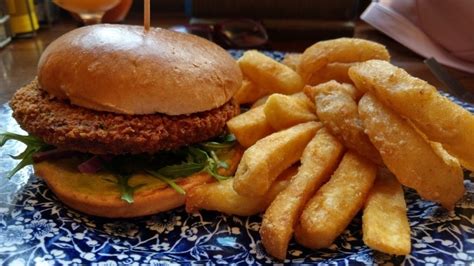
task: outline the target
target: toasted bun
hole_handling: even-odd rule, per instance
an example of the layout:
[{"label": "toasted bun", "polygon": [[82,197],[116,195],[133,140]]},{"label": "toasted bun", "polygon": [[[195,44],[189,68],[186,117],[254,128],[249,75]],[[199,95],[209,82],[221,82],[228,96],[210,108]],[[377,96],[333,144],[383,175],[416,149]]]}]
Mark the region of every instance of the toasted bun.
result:
[{"label": "toasted bun", "polygon": [[[46,161],[34,165],[35,174],[43,179],[56,196],[65,204],[74,209],[90,215],[113,218],[124,218],[145,216],[169,210],[184,205],[185,199],[185,195],[180,194],[159,180],[151,176],[144,174],[134,175],[129,181],[129,185],[134,186],[141,184],[146,184],[137,189],[134,194],[134,203],[128,203],[121,199],[118,186],[109,180],[115,180],[114,176],[108,173],[88,174],[79,173],[76,168],[77,162],[72,159],[66,159],[58,161]],[[177,182],[186,192],[194,187],[206,183],[211,182],[215,179],[206,173],[198,173],[177,181]],[[226,174],[232,174],[235,170],[243,152],[240,147],[235,149],[233,155],[228,162],[231,166]]]},{"label": "toasted bun", "polygon": [[234,59],[223,49],[217,45],[202,38],[187,34],[179,33],[157,28],[153,28],[146,32],[141,26],[99,24],[76,29],[62,36],[49,45],[42,55],[38,67],[38,77],[41,88],[47,91],[52,95],[62,99],[69,99],[72,104],[100,111],[106,111],[124,114],[143,114],[162,113],[170,115],[187,114],[209,110],[219,107],[228,101],[240,86],[242,78],[240,70]]}]

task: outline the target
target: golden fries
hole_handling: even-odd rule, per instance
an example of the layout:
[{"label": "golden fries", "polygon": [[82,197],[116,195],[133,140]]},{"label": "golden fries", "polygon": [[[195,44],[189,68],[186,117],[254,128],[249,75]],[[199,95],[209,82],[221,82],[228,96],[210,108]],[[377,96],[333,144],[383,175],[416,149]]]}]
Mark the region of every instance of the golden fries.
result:
[{"label": "golden fries", "polygon": [[264,211],[273,200],[279,192],[283,190],[289,183],[291,177],[295,175],[297,171],[297,167],[290,167],[282,173],[272,185],[266,194],[260,197],[245,197],[236,193],[233,188],[233,179],[228,179],[223,181],[206,184],[196,187],[188,192],[186,199],[186,212],[194,212],[200,209],[219,211],[224,213],[245,216],[254,215]]},{"label": "golden fries", "polygon": [[256,101],[267,94],[267,92],[261,88],[258,87],[251,81],[245,76],[244,76],[242,81],[242,85],[241,86],[233,96],[237,103],[240,104],[252,103]]},{"label": "golden fries", "polygon": [[366,40],[351,38],[340,38],[332,40],[321,41],[307,48],[302,55],[297,70],[303,79],[307,84],[317,77],[312,77],[318,75],[320,70],[330,63],[338,62],[341,63],[348,63],[365,61],[371,59],[375,59],[390,60],[390,55],[384,46],[380,44]]},{"label": "golden fries", "polygon": [[297,70],[297,67],[300,61],[301,55],[300,53],[286,53],[281,63],[289,67],[295,71]]},{"label": "golden fries", "polygon": [[378,174],[374,184],[365,203],[362,220],[363,232],[363,239],[365,244],[371,248],[389,254],[404,255],[408,255],[411,249],[410,234],[410,229],[408,221],[403,189],[400,184],[392,174],[385,170],[381,170]]},{"label": "golden fries", "polygon": [[285,259],[288,245],[293,233],[293,229],[299,217],[304,206],[308,200],[321,185],[328,180],[331,174],[337,166],[343,151],[343,145],[324,128],[318,131],[303,152],[301,159],[301,166],[299,167],[297,175],[292,178],[290,185],[283,190],[275,199],[265,213],[260,230],[263,245],[269,254],[281,260]]},{"label": "golden fries", "polygon": [[323,93],[328,94],[334,91],[340,91],[346,94],[350,95],[353,100],[358,101],[362,95],[365,93],[360,90],[359,90],[354,86],[350,84],[346,83],[340,83],[336,81],[332,80],[332,81],[325,82],[324,85],[316,86],[310,86],[306,85],[303,90],[306,96],[313,101],[317,93]]},{"label": "golden fries", "polygon": [[264,106],[259,106],[235,117],[228,121],[227,124],[229,131],[234,134],[239,143],[244,147],[249,147],[262,138],[266,136],[271,134],[274,130],[267,121],[263,110]]},{"label": "golden fries", "polygon": [[265,104],[270,95],[267,95],[262,97],[256,101],[251,105],[251,109],[252,109]]},{"label": "golden fries", "polygon": [[314,110],[307,102],[308,101],[307,97],[303,94],[304,98],[299,98],[281,94],[272,94],[268,99],[265,104],[264,108],[264,112],[267,120],[270,125],[277,131],[283,129],[302,123],[317,120]]},{"label": "golden fries", "polygon": [[[345,92],[345,87],[352,86],[348,84],[341,84],[334,81],[314,86],[316,109],[317,115],[333,135],[337,137],[350,149],[371,160],[378,165],[383,165],[383,162],[378,151],[371,142],[369,138],[364,132],[362,122],[359,117],[357,104],[351,96]],[[338,89],[332,89],[338,87]]]},{"label": "golden fries", "polygon": [[350,75],[359,88],[367,89],[374,93],[383,103],[390,107],[401,115],[408,118],[413,121],[420,130],[431,140],[442,143],[444,148],[450,153],[458,158],[465,167],[474,171],[474,116],[468,111],[457,105],[438,93],[435,87],[431,86],[427,82],[411,76],[404,70],[384,61],[372,60],[350,68]]},{"label": "golden fries", "polygon": [[255,50],[251,50],[244,53],[244,54],[238,61],[240,67],[245,76],[247,76],[257,87],[261,88],[267,92],[267,94],[274,93],[290,94],[302,91],[304,84],[301,78],[294,70]]},{"label": "golden fries", "polygon": [[314,136],[317,130],[321,128],[322,124],[315,122],[307,122],[309,123],[300,124],[282,131],[274,133],[258,141],[252,146],[246,150],[238,166],[234,179],[233,189],[241,195],[250,197],[253,196],[261,196],[266,193],[277,176],[284,170],[299,160],[304,149],[307,144]]},{"label": "golden fries", "polygon": [[464,195],[463,174],[462,169],[454,159],[442,157],[440,152],[436,152],[427,140],[411,126],[408,122],[386,107],[370,93],[363,96],[359,102],[359,113],[369,136],[372,142],[379,151],[385,164],[403,185],[413,188],[424,198],[430,200],[440,203],[448,209],[453,209],[455,204]]},{"label": "golden fries", "polygon": [[344,156],[339,166],[329,181],[318,190],[315,195],[306,205],[300,218],[300,223],[296,226],[295,233],[296,241],[305,246],[314,249],[328,247],[332,244],[336,237],[340,235],[357,213],[362,207],[376,176],[376,166],[367,160],[353,152],[349,151]]},{"label": "golden fries", "polygon": [[316,85],[327,82],[333,80],[340,82],[347,83],[353,83],[348,74],[348,69],[357,63],[347,63],[333,62],[329,63],[314,74],[310,77],[312,78],[305,83],[312,85]]},{"label": "golden fries", "polygon": [[[302,245],[313,249],[329,247],[363,207],[363,241],[372,249],[396,255],[408,255],[411,249],[410,232],[402,185],[415,189],[423,198],[434,201],[451,210],[464,193],[463,171],[459,162],[468,169],[474,170],[474,116],[438,93],[435,88],[387,62],[391,57],[383,45],[362,39],[342,38],[315,43],[301,54],[286,54],[282,64],[256,51],[248,51],[237,61],[244,75],[244,83],[234,98],[240,103],[251,104],[251,110],[228,121],[228,129],[246,149],[232,180],[200,186],[187,193],[186,211],[195,211],[201,209],[214,210],[237,215],[250,215],[265,211],[260,229],[261,241],[268,254],[281,260],[285,259],[292,236]],[[301,165],[289,181],[283,171],[299,160]],[[385,165],[389,170],[381,167],[377,173],[377,167]]]},{"label": "golden fries", "polygon": [[305,103],[305,108],[309,110],[315,114],[316,112],[316,110],[315,105],[313,100],[307,97],[305,93],[303,91],[301,92],[300,92],[290,95],[292,98],[297,99]]}]

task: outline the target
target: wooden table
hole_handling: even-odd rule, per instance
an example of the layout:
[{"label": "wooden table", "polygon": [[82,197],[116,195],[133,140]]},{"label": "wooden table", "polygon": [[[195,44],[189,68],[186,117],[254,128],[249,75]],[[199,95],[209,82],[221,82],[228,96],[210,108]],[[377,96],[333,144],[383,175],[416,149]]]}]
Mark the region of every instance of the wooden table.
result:
[{"label": "wooden table", "polygon": [[[39,31],[36,37],[25,39],[16,39],[9,45],[0,51],[0,104],[7,102],[15,91],[19,88],[30,82],[36,75],[36,65],[41,54],[49,43],[64,33],[77,27],[77,23],[71,20],[64,20],[55,24],[52,28]],[[426,80],[436,86],[442,88],[441,84],[431,73],[423,63],[423,58],[417,55],[390,38],[380,33],[364,23],[358,23],[356,27],[355,36],[379,42],[387,46],[392,56],[392,62],[396,65],[403,67],[411,74]],[[315,41],[299,41],[289,40],[287,41],[274,41],[270,42],[270,48],[275,50],[297,52],[301,52]],[[469,90],[474,93],[474,75],[452,69],[448,69],[450,73],[460,81]],[[172,25],[184,23],[186,19],[182,17],[159,17],[155,16],[152,22],[152,26],[168,27]],[[138,24],[142,21],[138,19],[133,19],[127,23],[134,24]]]}]

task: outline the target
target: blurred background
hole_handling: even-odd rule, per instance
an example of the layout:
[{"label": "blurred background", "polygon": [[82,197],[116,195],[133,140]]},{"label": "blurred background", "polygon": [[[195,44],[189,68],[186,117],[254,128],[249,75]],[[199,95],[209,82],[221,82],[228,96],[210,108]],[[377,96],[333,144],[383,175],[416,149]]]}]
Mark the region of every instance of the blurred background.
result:
[{"label": "blurred background", "polygon": [[[200,35],[205,35],[202,25],[210,25],[212,30],[222,23],[231,31],[246,30],[249,25],[241,24],[238,20],[249,19],[263,27],[267,34],[267,48],[274,49],[271,45],[271,41],[298,40],[312,41],[343,36],[353,36],[356,21],[360,14],[369,4],[371,0],[262,0],[258,1],[252,0],[151,0],[151,10],[152,26],[156,26],[168,28],[174,26],[175,30],[186,31],[191,31]],[[74,27],[82,23],[79,15],[80,9],[69,8],[76,3],[93,7],[104,6],[107,0],[55,0],[0,0],[0,47],[5,45],[13,39],[18,38],[34,38],[37,32],[54,31],[55,27],[69,26]],[[142,0],[112,0],[114,7],[103,15],[103,22],[110,23],[117,23],[140,24],[142,19],[144,5]],[[57,4],[70,10],[78,10],[76,13],[59,8]],[[199,29],[188,25],[200,25]],[[230,21],[233,26],[228,26]]]}]

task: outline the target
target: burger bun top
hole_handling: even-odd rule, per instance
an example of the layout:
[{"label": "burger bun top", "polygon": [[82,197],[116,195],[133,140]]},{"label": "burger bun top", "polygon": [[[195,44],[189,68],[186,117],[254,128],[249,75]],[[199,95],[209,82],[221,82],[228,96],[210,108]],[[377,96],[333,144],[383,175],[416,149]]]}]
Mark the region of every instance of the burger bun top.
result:
[{"label": "burger bun top", "polygon": [[69,100],[72,104],[99,111],[105,111],[123,114],[142,114],[163,113],[169,115],[188,114],[210,110],[221,106],[229,100],[241,85],[242,75],[236,62],[226,51],[214,43],[193,35],[175,32],[159,28],[152,28],[146,32],[142,26],[99,24],[79,28],[65,34],[49,45],[42,55],[38,67],[38,80],[41,88],[57,98]]}]

